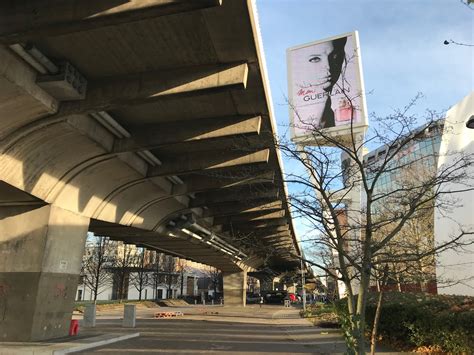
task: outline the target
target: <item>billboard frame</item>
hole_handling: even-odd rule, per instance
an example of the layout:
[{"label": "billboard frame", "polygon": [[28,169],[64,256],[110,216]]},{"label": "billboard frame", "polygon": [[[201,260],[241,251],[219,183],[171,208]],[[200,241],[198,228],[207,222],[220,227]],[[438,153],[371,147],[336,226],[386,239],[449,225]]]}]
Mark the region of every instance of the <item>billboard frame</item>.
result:
[{"label": "billboard frame", "polygon": [[[286,50],[287,66],[288,94],[289,105],[290,127],[291,140],[295,143],[301,145],[307,145],[324,143],[324,138],[318,139],[311,133],[295,135],[295,118],[296,114],[291,101],[294,95],[293,90],[293,82],[291,52],[296,50],[316,45],[341,38],[352,36],[355,53],[357,59],[355,64],[356,76],[360,89],[360,104],[361,122],[356,124],[352,124],[352,133],[356,139],[365,133],[368,127],[368,115],[366,102],[365,87],[363,78],[362,61],[359,40],[358,31],[353,31],[319,40],[291,47]],[[351,132],[351,124],[323,128],[324,133],[332,137],[350,138]]]}]

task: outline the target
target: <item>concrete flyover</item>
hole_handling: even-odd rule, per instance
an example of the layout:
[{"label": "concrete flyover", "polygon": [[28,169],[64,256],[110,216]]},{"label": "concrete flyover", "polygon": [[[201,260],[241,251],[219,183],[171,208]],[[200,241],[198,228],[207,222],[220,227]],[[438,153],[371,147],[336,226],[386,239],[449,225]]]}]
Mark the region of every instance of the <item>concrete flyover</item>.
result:
[{"label": "concrete flyover", "polygon": [[224,271],[225,304],[244,304],[247,271],[261,277],[295,270],[300,265],[295,255],[300,253],[288,209],[279,156],[273,145],[275,129],[253,1],[229,0],[147,0],[57,1],[53,7],[44,0],[32,0],[25,2],[2,2],[0,9],[0,339],[6,341],[47,339],[65,335],[69,324],[87,231],[214,266]]}]

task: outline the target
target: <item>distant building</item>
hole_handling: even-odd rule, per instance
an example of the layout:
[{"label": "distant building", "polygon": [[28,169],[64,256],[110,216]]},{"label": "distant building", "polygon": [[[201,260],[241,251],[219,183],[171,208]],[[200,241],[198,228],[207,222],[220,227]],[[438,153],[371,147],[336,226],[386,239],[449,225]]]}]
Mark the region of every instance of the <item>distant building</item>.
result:
[{"label": "distant building", "polygon": [[[437,169],[439,152],[444,125],[444,121],[440,121],[428,128],[421,127],[413,133],[414,139],[402,150],[392,160],[384,173],[380,175],[374,189],[374,194],[387,196],[373,205],[374,212],[382,219],[384,210],[397,211],[399,200],[388,195],[392,192],[403,189],[421,174],[425,176],[435,176]],[[405,262],[401,264],[392,263],[392,273],[397,275],[393,278],[389,278],[388,288],[402,292],[424,292],[436,294],[437,290],[436,265],[435,260],[431,255],[416,262]],[[429,210],[417,219],[408,221],[393,241],[400,241],[398,244],[414,248],[420,247],[420,254],[423,247],[427,249],[433,248],[435,242],[434,227],[434,217],[433,210]],[[372,151],[364,156],[364,163],[370,168],[366,169],[367,178],[369,182],[373,179],[374,175],[380,171],[376,167],[385,160],[386,155],[391,153],[388,146],[383,146]],[[362,196],[362,204],[364,204],[364,196]],[[381,238],[384,231],[379,232]],[[396,145],[390,147],[395,150]]]},{"label": "distant building", "polygon": [[[463,154],[474,156],[474,130],[466,127],[466,123],[474,113],[474,93],[471,93],[447,112],[446,119],[428,129],[420,128],[415,134],[416,138],[402,151],[398,153],[394,162],[398,167],[381,175],[375,187],[374,193],[384,193],[394,191],[400,187],[403,181],[415,181],[422,174],[436,175],[445,164],[450,165]],[[460,251],[448,250],[434,257],[427,257],[420,262],[404,265],[404,270],[398,273],[399,279],[391,279],[389,287],[401,291],[467,295],[474,296],[474,245],[467,245]],[[434,202],[431,212],[429,208],[418,221],[414,220],[415,226],[406,225],[403,229],[418,228],[418,240],[412,247],[438,245],[448,240],[450,236],[455,235],[462,231],[474,234],[474,193],[472,189],[474,182],[474,166],[466,166],[466,175],[473,178],[468,186],[451,183],[443,185],[444,191],[449,191],[454,203],[449,211],[437,209]],[[375,166],[382,161],[387,153],[388,146],[383,146],[364,155],[364,161],[367,166]],[[398,202],[385,198],[373,207],[383,209],[392,204],[395,209]],[[378,169],[371,171],[368,167],[366,171],[369,180]],[[347,167],[348,161],[343,158],[342,163],[343,170]],[[342,297],[344,290],[340,289],[339,293]],[[406,162],[408,168],[402,168]],[[364,203],[364,196],[362,196],[362,206]],[[465,237],[472,239],[473,235]]]},{"label": "distant building", "polygon": [[[206,278],[208,266],[156,252],[138,248],[134,245],[125,245],[120,242],[111,242],[104,252],[106,261],[101,279],[97,300],[113,300],[118,299],[139,300],[149,300],[185,297],[197,297],[201,294],[198,289],[198,280]],[[94,299],[92,287],[85,281],[87,269],[83,267],[83,272],[76,293],[76,301],[89,301]],[[97,253],[98,243],[98,237],[90,236],[86,245],[83,261],[83,265],[92,254]],[[142,287],[141,298],[139,292],[139,278],[142,274]]]}]

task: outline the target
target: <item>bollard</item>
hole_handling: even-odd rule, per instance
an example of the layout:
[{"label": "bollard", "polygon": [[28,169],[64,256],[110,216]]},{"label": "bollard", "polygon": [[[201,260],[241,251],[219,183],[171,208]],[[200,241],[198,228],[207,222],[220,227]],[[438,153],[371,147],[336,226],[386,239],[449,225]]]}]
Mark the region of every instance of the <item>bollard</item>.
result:
[{"label": "bollard", "polygon": [[124,306],[123,327],[134,328],[136,325],[136,305],[127,304],[125,305]]},{"label": "bollard", "polygon": [[89,304],[85,306],[85,307],[83,319],[83,323],[84,327],[95,327],[96,325],[96,304]]},{"label": "bollard", "polygon": [[194,302],[196,306],[197,304],[197,300],[195,298]]},{"label": "bollard", "polygon": [[223,298],[220,299],[220,304],[223,305]]},{"label": "bollard", "polygon": [[214,305],[214,300],[211,300],[211,304]]},{"label": "bollard", "polygon": [[69,331],[69,336],[74,336],[78,334],[79,330],[79,324],[78,320],[71,320]]},{"label": "bollard", "polygon": [[206,304],[204,298],[202,301],[203,306],[204,305]]}]

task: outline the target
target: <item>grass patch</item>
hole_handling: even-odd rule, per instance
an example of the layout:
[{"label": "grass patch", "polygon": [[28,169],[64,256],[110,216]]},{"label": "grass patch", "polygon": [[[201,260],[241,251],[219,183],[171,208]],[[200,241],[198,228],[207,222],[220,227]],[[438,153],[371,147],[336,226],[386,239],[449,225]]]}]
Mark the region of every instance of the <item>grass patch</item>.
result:
[{"label": "grass patch", "polygon": [[[104,301],[96,301],[96,310],[98,311],[116,308],[122,306],[120,305],[129,304],[143,305],[149,308],[158,306],[154,301],[146,300],[147,301],[128,300],[122,300],[121,302],[118,300],[106,300]],[[88,304],[93,304],[95,301],[78,301],[80,302],[75,302],[74,311],[81,313],[83,313],[85,308]]]},{"label": "grass patch", "polygon": [[306,312],[301,311],[301,316],[309,320],[316,326],[324,328],[340,328],[339,318],[335,310],[334,305],[331,304],[317,303],[306,306]]}]

